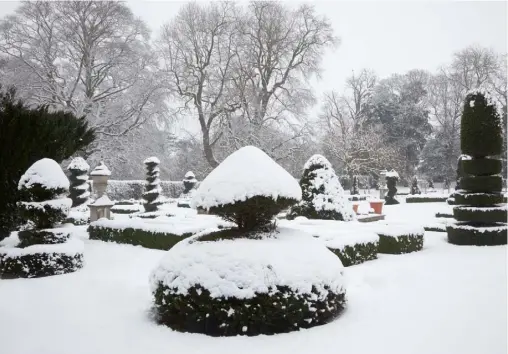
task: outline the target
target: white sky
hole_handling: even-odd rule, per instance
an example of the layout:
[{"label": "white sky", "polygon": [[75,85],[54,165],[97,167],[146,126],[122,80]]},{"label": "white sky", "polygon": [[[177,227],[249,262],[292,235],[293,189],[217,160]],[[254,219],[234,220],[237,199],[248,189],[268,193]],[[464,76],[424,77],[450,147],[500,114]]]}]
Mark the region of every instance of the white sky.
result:
[{"label": "white sky", "polygon": [[[471,2],[437,1],[423,1],[312,1],[318,13],[325,14],[331,21],[336,34],[341,38],[341,43],[335,51],[324,54],[322,80],[316,83],[315,88],[318,94],[331,89],[342,90],[346,78],[353,70],[357,71],[366,68],[372,69],[381,77],[386,77],[393,73],[402,73],[415,68],[434,71],[440,66],[450,62],[453,53],[471,44],[478,44],[495,49],[498,52],[507,53],[507,3],[501,1],[493,2],[481,1]],[[156,35],[161,25],[173,17],[183,2],[179,1],[151,1],[131,0],[127,2],[134,14],[144,19]],[[19,3],[0,1],[0,17],[12,12]]]}]

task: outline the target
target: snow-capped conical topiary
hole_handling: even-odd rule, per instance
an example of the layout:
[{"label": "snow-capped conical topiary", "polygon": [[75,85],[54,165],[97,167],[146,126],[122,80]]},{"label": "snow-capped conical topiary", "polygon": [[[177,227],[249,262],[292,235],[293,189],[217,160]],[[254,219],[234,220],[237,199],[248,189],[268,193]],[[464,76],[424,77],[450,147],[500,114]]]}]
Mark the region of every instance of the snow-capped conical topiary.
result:
[{"label": "snow-capped conical topiary", "polygon": [[159,169],[160,160],[156,157],[150,157],[144,161],[147,171],[145,190],[143,194],[144,208],[146,212],[153,212],[158,210],[158,208],[162,203],[160,196],[162,190],[160,186],[160,167]]},{"label": "snow-capped conical topiary", "polygon": [[302,190],[302,201],[293,207],[287,217],[292,218],[298,216],[304,216],[308,218],[315,219],[341,220],[348,221],[353,220],[355,215],[352,204],[347,198],[336,174],[329,161],[321,155],[314,155],[308,160],[304,166],[304,171],[300,181],[300,186]]},{"label": "snow-capped conical topiary", "polygon": [[503,142],[501,120],[494,101],[485,90],[476,90],[466,96],[461,124],[461,145],[462,153],[469,155],[471,159],[462,159],[460,164],[463,174],[460,179],[460,188],[454,195],[454,201],[457,205],[453,211],[454,217],[458,222],[447,227],[448,241],[453,244],[466,245],[499,245],[507,243],[507,205],[499,205],[503,202],[502,189],[502,163],[499,158],[490,156],[496,156],[502,153]]},{"label": "snow-capped conical topiary", "polygon": [[20,243],[14,248],[0,248],[0,275],[7,277],[37,277],[67,273],[74,271],[82,266],[82,250],[83,246],[81,241],[69,240],[69,234],[61,229],[50,229],[61,223],[67,216],[73,201],[66,197],[69,191],[69,182],[58,163],[53,160],[45,158],[38,161],[31,166],[20,179],[18,187],[22,201],[19,204],[21,212],[24,218],[30,221],[30,228],[18,233]]},{"label": "snow-capped conical topiary", "polygon": [[72,207],[76,207],[86,203],[89,199],[90,195],[88,180],[88,172],[90,167],[84,159],[80,157],[75,157],[71,162],[67,168],[70,173],[69,179],[70,181],[70,197],[72,200]]},{"label": "snow-capped conical topiary", "polygon": [[421,194],[420,188],[419,188],[418,184],[418,180],[416,176],[414,176],[412,180],[411,191],[410,191],[412,195]]},{"label": "snow-capped conical topiary", "polygon": [[358,177],[357,176],[353,176],[353,180],[352,184],[351,195],[358,195],[360,194],[359,191]]},{"label": "snow-capped conical topiary", "polygon": [[231,154],[202,181],[193,198],[192,205],[197,208],[209,210],[213,214],[219,215],[225,219],[236,223],[240,229],[251,230],[262,227],[270,223],[273,217],[278,213],[301,199],[301,190],[296,180],[285,170],[261,150],[253,146],[246,146]]}]

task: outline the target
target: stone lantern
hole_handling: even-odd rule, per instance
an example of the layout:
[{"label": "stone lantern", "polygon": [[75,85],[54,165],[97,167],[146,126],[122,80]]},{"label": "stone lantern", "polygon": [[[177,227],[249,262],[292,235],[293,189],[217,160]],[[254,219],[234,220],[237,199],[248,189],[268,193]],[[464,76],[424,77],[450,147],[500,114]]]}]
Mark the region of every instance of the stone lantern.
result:
[{"label": "stone lantern", "polygon": [[111,219],[111,208],[114,204],[108,197],[106,194],[107,184],[111,172],[103,162],[101,161],[99,165],[90,173],[93,185],[93,190],[97,199],[92,203],[87,206],[90,208],[90,221],[92,222],[97,220],[101,218],[106,218]]}]

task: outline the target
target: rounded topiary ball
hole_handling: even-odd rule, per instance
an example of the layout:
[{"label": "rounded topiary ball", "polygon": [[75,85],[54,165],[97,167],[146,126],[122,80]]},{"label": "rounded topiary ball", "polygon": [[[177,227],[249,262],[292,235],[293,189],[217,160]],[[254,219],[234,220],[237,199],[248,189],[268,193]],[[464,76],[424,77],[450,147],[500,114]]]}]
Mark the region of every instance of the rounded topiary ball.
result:
[{"label": "rounded topiary ball", "polygon": [[461,146],[462,154],[466,154],[476,158],[479,158],[492,155],[498,155],[502,153],[503,144],[502,129],[502,121],[493,98],[485,91],[478,90],[470,93],[466,97],[462,116],[461,127]]}]

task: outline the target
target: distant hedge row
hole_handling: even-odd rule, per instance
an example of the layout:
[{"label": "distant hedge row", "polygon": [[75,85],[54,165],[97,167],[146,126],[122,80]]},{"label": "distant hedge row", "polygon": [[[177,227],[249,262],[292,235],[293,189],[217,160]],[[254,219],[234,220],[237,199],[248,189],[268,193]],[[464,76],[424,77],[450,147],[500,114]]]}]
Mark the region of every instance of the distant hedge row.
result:
[{"label": "distant hedge row", "polygon": [[428,197],[422,196],[408,196],[406,199],[406,203],[421,203],[440,202],[444,202],[446,201],[448,197],[446,196],[439,197],[439,196]]},{"label": "distant hedge row", "polygon": [[[113,200],[122,200],[131,199],[140,200],[144,191],[146,180],[108,180],[107,193],[109,198]],[[178,198],[184,189],[183,182],[179,181],[161,181],[160,185],[162,189],[162,196],[169,198]]]}]

